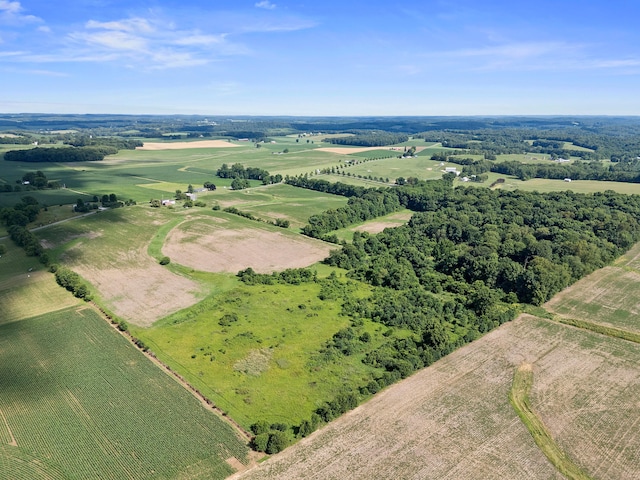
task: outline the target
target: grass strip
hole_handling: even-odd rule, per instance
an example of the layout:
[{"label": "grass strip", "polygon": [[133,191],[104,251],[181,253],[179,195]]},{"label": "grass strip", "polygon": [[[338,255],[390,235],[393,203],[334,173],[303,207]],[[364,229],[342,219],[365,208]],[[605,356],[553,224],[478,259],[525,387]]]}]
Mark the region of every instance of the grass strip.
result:
[{"label": "grass strip", "polygon": [[640,344],[640,333],[616,328],[586,321],[555,315],[554,320],[560,323],[588,330],[600,334],[629,341]]},{"label": "grass strip", "polygon": [[533,372],[531,364],[522,364],[515,372],[512,386],[509,396],[510,402],[520,418],[531,434],[540,449],[561,474],[572,480],[592,480],[592,478],[585,473],[575,464],[566,455],[555,442],[544,424],[531,408],[529,396],[533,381]]}]

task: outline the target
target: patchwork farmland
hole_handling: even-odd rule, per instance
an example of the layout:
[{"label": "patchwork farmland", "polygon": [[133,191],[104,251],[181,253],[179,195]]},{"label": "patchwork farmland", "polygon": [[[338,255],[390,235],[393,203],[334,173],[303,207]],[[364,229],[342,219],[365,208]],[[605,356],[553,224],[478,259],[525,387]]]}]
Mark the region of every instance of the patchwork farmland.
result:
[{"label": "patchwork farmland", "polygon": [[[284,133],[256,143],[232,140],[150,141],[142,148],[121,151],[103,161],[28,165],[0,160],[0,185],[12,184],[29,170],[40,169],[67,187],[59,190],[29,190],[29,195],[46,206],[31,227],[56,268],[61,265],[81,275],[93,302],[87,305],[56,285],[46,267],[5,238],[0,264],[0,477],[22,478],[321,478],[562,478],[563,467],[552,456],[563,457],[576,478],[630,479],[640,476],[637,400],[640,389],[637,316],[640,243],[617,261],[570,286],[541,307],[525,306],[514,292],[497,294],[462,278],[470,271],[496,268],[510,253],[494,258],[487,248],[498,249],[502,239],[489,229],[463,230],[480,215],[467,208],[438,228],[433,237],[488,235],[456,249],[449,243],[428,244],[427,213],[438,195],[427,186],[419,209],[395,208],[391,213],[350,218],[321,239],[299,234],[313,216],[320,222],[327,211],[347,217],[345,207],[359,203],[346,196],[279,183],[270,186],[251,178],[246,189],[231,189],[232,179],[215,177],[220,165],[239,163],[294,177],[332,181],[384,191],[402,177],[411,196],[429,179],[439,179],[445,167],[463,168],[455,150],[419,137],[380,147],[329,146],[334,135],[305,137]],[[598,208],[625,203],[612,192],[639,193],[635,183],[538,179],[524,180],[489,172],[487,182],[466,184],[450,175],[451,185],[472,199],[474,188],[505,178],[491,189],[598,192]],[[570,273],[533,258],[554,259],[553,229],[542,225],[530,233],[517,218],[509,233],[508,248],[528,248],[523,265],[534,265],[546,281],[561,281]],[[69,204],[115,192],[134,203],[79,217]],[[423,243],[373,259],[373,255],[416,235],[408,227],[425,223]],[[592,251],[567,237],[563,247],[574,256],[572,265],[587,270]],[[142,354],[147,349],[191,386],[191,392]],[[266,439],[280,438],[284,451],[255,464],[263,452],[275,453]],[[530,154],[500,154],[497,159],[536,164]],[[443,328],[416,329],[417,322],[440,315]],[[27,192],[0,193],[0,205],[11,206]],[[396,292],[418,290],[423,281],[429,291],[406,302]],[[355,258],[351,266],[340,266],[336,252],[343,247]],[[617,224],[617,236],[631,235],[634,222]],[[577,154],[596,152],[565,141],[566,148]],[[177,198],[177,205],[154,208],[153,201]],[[454,273],[448,280],[431,269],[435,264]],[[198,189],[191,207],[179,193]],[[358,407],[339,417],[338,401]],[[602,242],[608,264],[617,248]],[[515,310],[531,312],[501,326]],[[606,220],[619,222],[620,216],[597,210]],[[117,323],[140,348],[105,321]],[[542,441],[534,440],[536,427],[547,432]],[[485,155],[471,152],[467,159],[484,161]],[[479,202],[496,197],[484,189]],[[218,188],[207,190],[199,187],[212,180]],[[395,348],[405,348],[402,358],[393,358]],[[416,155],[397,157],[414,146]],[[446,347],[427,351],[436,340]],[[476,306],[500,301],[499,308]],[[410,313],[406,309],[419,304],[422,311]],[[417,265],[415,281],[407,271]],[[319,263],[333,254],[335,263]],[[0,238],[10,232],[2,224]],[[459,253],[466,263],[454,264]]]}]

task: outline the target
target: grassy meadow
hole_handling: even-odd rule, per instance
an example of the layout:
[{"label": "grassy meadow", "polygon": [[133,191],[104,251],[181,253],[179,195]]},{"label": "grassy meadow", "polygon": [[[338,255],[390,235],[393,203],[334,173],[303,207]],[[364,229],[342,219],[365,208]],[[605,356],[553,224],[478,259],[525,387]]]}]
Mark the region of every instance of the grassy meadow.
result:
[{"label": "grassy meadow", "polygon": [[[333,300],[322,301],[318,297],[320,285],[312,283],[299,285],[272,285],[242,286],[209,298],[197,306],[167,317],[149,328],[133,328],[133,334],[142,339],[159,358],[169,364],[217,405],[246,428],[258,420],[296,424],[309,417],[314,410],[352,385],[359,386],[367,383],[373,370],[360,362],[366,351],[347,357],[327,358],[321,352],[322,347],[339,330],[349,326],[349,319],[340,315],[340,302]],[[383,341],[382,326],[367,321],[358,330],[358,336],[368,331],[372,338],[366,350],[374,349]],[[369,291],[365,285],[353,284],[360,296]],[[238,318],[227,323],[223,318],[234,315]]]}]

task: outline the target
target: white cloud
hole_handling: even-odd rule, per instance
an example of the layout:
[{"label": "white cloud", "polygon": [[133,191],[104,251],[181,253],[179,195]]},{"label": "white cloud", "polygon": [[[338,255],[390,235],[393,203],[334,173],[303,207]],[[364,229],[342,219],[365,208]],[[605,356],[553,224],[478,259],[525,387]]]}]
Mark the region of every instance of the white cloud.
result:
[{"label": "white cloud", "polygon": [[7,24],[20,24],[36,22],[42,22],[42,19],[32,15],[26,15],[22,13],[24,9],[18,1],[14,1],[0,0],[0,22]]},{"label": "white cloud", "polygon": [[255,3],[255,7],[260,8],[271,10],[275,9],[276,5],[272,3],[268,0],[262,0],[262,1]]},{"label": "white cloud", "polygon": [[117,31],[133,33],[153,33],[157,28],[151,24],[149,20],[142,18],[131,18],[122,20],[109,22],[100,22],[91,20],[86,23],[86,27],[89,29],[101,29],[111,31]]}]

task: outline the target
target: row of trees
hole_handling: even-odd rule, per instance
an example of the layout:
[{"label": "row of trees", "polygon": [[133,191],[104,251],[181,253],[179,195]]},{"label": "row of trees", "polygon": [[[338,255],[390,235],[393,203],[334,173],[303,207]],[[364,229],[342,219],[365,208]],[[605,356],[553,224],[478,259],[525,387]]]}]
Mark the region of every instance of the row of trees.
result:
[{"label": "row of trees", "polygon": [[329,137],[324,140],[330,143],[340,145],[371,147],[392,145],[408,141],[409,137],[405,134],[399,134],[382,131],[373,132],[343,137]]},{"label": "row of trees", "polygon": [[325,237],[329,232],[368,220],[395,212],[401,209],[402,207],[396,194],[388,189],[374,190],[376,189],[365,190],[362,196],[353,196],[349,198],[346,206],[331,210],[312,216],[308,219],[309,224],[303,227],[302,233],[311,237],[329,240],[335,240]]}]

